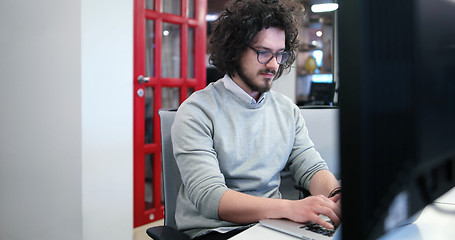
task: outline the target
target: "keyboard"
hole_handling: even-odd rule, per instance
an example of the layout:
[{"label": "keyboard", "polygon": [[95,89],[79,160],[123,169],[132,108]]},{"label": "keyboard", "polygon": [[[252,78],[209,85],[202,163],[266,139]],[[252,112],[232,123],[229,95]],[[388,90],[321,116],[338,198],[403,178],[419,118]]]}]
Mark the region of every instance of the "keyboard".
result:
[{"label": "keyboard", "polygon": [[[338,228],[338,226],[335,226],[334,229],[328,229],[319,225],[319,224],[314,223],[310,223],[300,227],[301,228],[311,231],[316,233],[321,234],[328,237],[332,237]],[[332,224],[333,226],[333,222],[329,220],[328,222]]]}]

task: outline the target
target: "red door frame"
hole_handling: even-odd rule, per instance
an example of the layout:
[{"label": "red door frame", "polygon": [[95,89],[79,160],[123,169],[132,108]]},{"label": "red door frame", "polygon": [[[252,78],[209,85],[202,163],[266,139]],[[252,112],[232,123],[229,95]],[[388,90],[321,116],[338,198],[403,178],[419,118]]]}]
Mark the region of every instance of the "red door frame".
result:
[{"label": "red door frame", "polygon": [[[154,10],[145,9],[145,0],[134,0],[134,74],[133,78],[134,90],[134,193],[134,228],[164,217],[164,207],[161,200],[161,152],[160,129],[158,111],[161,107],[162,87],[180,87],[180,103],[188,97],[188,89],[200,90],[206,85],[206,68],[205,64],[206,44],[206,24],[207,0],[194,0],[195,19],[187,17],[188,0],[181,0],[181,16],[162,12],[161,0],[155,0]],[[181,63],[180,78],[165,78],[161,77],[162,22],[181,25],[180,39]],[[146,35],[145,24],[147,19],[154,20],[155,28],[155,49],[153,62],[156,76],[151,76],[148,82],[139,83],[137,79],[141,75],[145,76],[145,67]],[[153,87],[153,143],[145,145],[145,122],[145,102],[144,97],[139,96],[138,92],[144,92],[145,87]],[[154,154],[153,171],[153,208],[146,208],[145,197],[145,154]],[[194,28],[194,78],[188,78],[187,70],[188,62],[188,27]]]}]

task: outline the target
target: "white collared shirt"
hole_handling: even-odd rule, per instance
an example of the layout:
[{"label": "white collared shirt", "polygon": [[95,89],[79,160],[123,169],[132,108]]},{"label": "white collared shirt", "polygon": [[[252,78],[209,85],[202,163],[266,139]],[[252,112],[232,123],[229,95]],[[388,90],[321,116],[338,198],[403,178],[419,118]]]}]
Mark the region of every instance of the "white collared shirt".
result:
[{"label": "white collared shirt", "polygon": [[249,104],[254,105],[261,103],[265,98],[266,94],[266,92],[262,93],[258,101],[257,101],[251,96],[247,93],[239,86],[237,84],[230,76],[226,74],[221,80],[226,88],[227,89],[233,93],[241,99]]}]

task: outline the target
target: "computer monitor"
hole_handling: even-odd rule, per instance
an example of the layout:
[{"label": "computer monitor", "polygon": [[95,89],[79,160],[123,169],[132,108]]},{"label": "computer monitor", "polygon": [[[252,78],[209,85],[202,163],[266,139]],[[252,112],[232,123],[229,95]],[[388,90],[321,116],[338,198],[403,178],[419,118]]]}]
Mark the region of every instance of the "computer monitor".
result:
[{"label": "computer monitor", "polygon": [[323,82],[312,82],[311,85],[308,104],[315,105],[333,105],[334,96],[335,92],[335,83],[333,82],[329,83]]},{"label": "computer monitor", "polygon": [[331,106],[335,105],[334,100],[336,89],[336,84],[333,79],[333,74],[313,74],[309,75],[299,76],[297,80],[297,91],[299,96],[296,103],[300,106],[307,105],[327,105]]},{"label": "computer monitor", "polygon": [[[343,188],[343,199],[342,206],[343,218],[342,231],[343,239],[375,239],[385,233],[389,229],[426,206],[455,185],[455,28],[453,27],[454,1],[444,0],[348,0],[339,2],[338,18],[339,74],[340,140],[341,175]],[[390,218],[393,207],[402,205],[396,209],[402,211],[398,218]]]}]

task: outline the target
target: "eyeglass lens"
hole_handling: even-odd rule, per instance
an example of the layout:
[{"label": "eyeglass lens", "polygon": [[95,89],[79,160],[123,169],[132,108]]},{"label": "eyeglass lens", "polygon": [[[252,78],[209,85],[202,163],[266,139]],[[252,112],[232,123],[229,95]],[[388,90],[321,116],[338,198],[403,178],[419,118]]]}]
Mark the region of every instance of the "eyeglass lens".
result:
[{"label": "eyeglass lens", "polygon": [[263,64],[267,63],[275,56],[277,61],[279,64],[283,64],[287,61],[289,57],[289,53],[287,52],[283,52],[273,53],[269,51],[257,51],[258,57],[258,61]]}]

